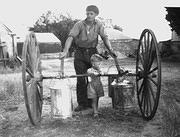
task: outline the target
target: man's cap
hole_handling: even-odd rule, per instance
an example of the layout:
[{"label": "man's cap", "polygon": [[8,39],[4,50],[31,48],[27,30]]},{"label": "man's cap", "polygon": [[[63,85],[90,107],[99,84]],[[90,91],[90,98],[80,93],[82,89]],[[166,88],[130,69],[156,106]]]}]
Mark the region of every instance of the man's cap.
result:
[{"label": "man's cap", "polygon": [[87,5],[86,11],[92,11],[98,15],[99,14],[99,10],[97,6],[93,5],[89,5],[88,7]]}]

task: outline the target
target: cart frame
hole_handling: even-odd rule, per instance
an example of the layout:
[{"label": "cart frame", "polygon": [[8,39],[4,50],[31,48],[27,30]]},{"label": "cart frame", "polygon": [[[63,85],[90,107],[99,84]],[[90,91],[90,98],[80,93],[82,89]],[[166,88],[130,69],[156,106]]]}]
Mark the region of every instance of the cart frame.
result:
[{"label": "cart frame", "polygon": [[[101,76],[105,76],[109,78],[114,77],[118,78],[124,76],[136,76],[136,87],[137,97],[138,103],[142,117],[146,120],[150,120],[154,117],[157,110],[160,96],[161,84],[161,62],[160,57],[159,50],[156,38],[152,30],[148,29],[144,29],[141,34],[139,42],[137,51],[136,64],[136,73],[131,73],[127,71],[122,73],[119,68],[118,61],[116,57],[114,59],[118,74],[112,74],[98,75]],[[42,73],[40,55],[39,47],[35,35],[32,31],[26,38],[23,46],[22,61],[22,76],[24,95],[27,112],[31,123],[36,126],[41,120],[42,109],[43,101],[43,87],[42,85],[43,79],[62,79],[69,78],[84,77],[88,77],[88,74],[76,75],[66,76],[62,75],[54,76],[43,76]]]}]

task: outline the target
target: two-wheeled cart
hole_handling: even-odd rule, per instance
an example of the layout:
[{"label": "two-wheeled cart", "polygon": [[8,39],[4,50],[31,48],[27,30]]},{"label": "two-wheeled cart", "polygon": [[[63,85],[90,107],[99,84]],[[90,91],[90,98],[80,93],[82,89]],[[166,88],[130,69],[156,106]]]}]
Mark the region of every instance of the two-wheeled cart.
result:
[{"label": "two-wheeled cart", "polygon": [[[158,105],[160,96],[161,84],[161,64],[158,46],[156,38],[152,30],[146,29],[141,34],[137,51],[136,64],[136,73],[131,73],[127,71],[121,74],[117,59],[118,58],[114,58],[118,73],[119,74],[110,74],[100,75],[98,76],[117,77],[121,77],[126,75],[129,76],[136,76],[136,90],[138,103],[142,117],[146,120],[150,120],[154,117],[157,110]],[[30,121],[34,126],[41,121],[42,108],[43,102],[43,87],[42,85],[43,79],[63,79],[67,78],[86,77],[90,75],[86,74],[79,75],[63,76],[42,76],[42,72],[39,47],[34,33],[30,33],[26,39],[24,43],[22,57],[22,75],[24,95],[25,103]],[[112,86],[109,83],[108,86]]]}]

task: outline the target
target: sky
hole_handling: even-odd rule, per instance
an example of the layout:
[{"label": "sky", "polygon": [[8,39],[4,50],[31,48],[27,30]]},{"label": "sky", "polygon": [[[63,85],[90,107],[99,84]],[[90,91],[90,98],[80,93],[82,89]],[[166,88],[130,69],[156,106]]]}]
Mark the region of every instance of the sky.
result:
[{"label": "sky", "polygon": [[99,9],[100,12],[98,16],[107,19],[112,19],[112,23],[121,26],[124,34],[130,37],[139,39],[141,32],[146,28],[151,29],[155,34],[158,41],[167,40],[171,38],[171,29],[168,24],[170,23],[166,21],[165,17],[167,13],[165,7],[170,6],[180,7],[180,0],[0,0],[0,6],[1,4],[0,13],[0,22],[2,22],[14,30],[15,30],[15,33],[23,33],[27,31],[27,27],[33,26],[33,25],[41,15],[45,13],[49,10],[55,13],[60,13],[65,14],[69,13],[74,19],[85,19],[86,15],[85,10],[88,5],[96,5]]}]

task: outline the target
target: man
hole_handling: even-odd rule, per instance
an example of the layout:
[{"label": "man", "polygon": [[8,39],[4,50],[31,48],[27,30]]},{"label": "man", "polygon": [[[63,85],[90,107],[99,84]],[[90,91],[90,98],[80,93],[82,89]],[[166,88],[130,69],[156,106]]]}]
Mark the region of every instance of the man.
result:
[{"label": "man", "polygon": [[[66,56],[71,45],[74,39],[77,46],[74,57],[74,65],[76,73],[77,74],[82,74],[87,73],[87,69],[91,67],[90,58],[93,54],[97,53],[97,51],[96,47],[98,43],[98,35],[100,35],[104,43],[104,44],[110,53],[111,57],[116,57],[116,56],[112,51],[110,42],[109,42],[107,34],[105,33],[103,24],[99,21],[95,19],[98,14],[99,14],[99,10],[95,5],[91,5],[86,8],[86,14],[87,18],[84,20],[77,22],[74,26],[70,32],[65,44],[65,47],[62,53],[60,53],[60,58],[62,58]],[[76,109],[75,107],[75,111],[81,111],[92,107],[91,104],[91,100],[87,100],[87,82],[88,84],[87,78],[83,77],[78,77],[77,80],[77,99],[78,105]]]}]

